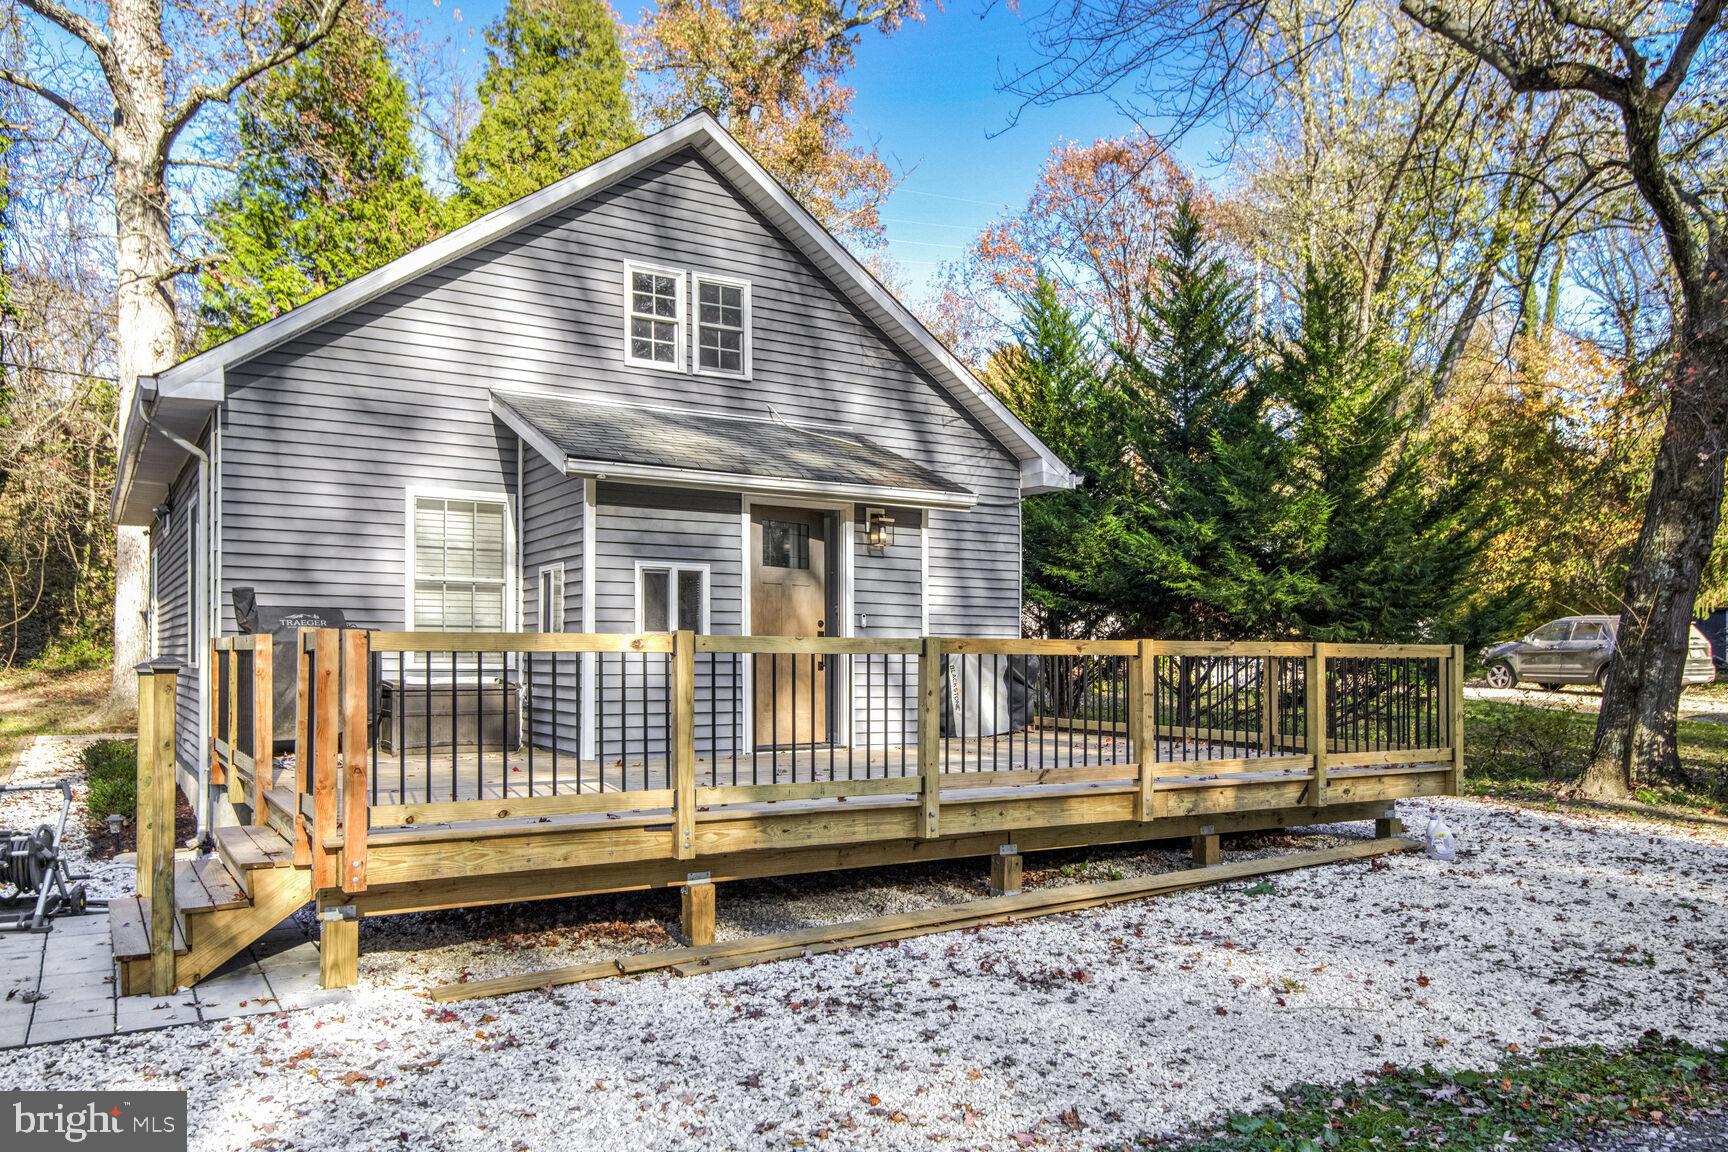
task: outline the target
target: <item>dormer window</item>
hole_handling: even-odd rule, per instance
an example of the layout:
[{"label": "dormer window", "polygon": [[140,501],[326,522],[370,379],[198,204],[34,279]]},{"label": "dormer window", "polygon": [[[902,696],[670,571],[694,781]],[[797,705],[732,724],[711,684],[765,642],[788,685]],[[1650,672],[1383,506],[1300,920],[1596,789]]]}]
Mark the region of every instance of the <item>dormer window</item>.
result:
[{"label": "dormer window", "polygon": [[750,374],[750,288],[747,282],[698,274],[695,279],[696,305],[696,368],[699,373],[742,377]]},{"label": "dormer window", "polygon": [[682,272],[626,264],[625,272],[626,318],[627,326],[625,358],[627,364],[678,371],[683,368],[685,276]]}]

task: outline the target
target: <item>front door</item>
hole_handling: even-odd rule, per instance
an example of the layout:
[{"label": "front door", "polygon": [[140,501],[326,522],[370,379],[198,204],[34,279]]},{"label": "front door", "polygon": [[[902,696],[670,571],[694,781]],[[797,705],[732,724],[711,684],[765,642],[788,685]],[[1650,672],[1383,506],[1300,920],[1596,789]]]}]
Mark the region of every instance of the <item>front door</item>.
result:
[{"label": "front door", "polygon": [[[823,636],[829,631],[828,539],[831,514],[817,510],[756,505],[751,510],[751,633],[758,636]],[[754,657],[754,732],[758,747],[819,743],[828,741],[828,663],[818,655],[765,653]]]}]

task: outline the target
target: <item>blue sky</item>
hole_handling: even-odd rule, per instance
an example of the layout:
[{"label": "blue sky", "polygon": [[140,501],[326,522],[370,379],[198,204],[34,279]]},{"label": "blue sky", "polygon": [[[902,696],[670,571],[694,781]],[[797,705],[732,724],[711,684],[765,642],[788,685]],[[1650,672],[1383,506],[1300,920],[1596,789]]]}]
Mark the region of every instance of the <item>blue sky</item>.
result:
[{"label": "blue sky", "polygon": [[[978,229],[1004,209],[1022,204],[1051,148],[1062,139],[1085,141],[1128,131],[1134,126],[1103,98],[1073,99],[1049,108],[1025,108],[1011,128],[1019,100],[998,90],[999,75],[1033,59],[1021,19],[1000,2],[986,9],[979,0],[961,0],[944,11],[931,10],[924,22],[905,26],[891,38],[866,33],[850,80],[857,93],[849,124],[856,138],[875,144],[903,180],[883,209],[891,258],[900,265],[910,294],[918,297],[941,261],[955,258]],[[480,31],[503,8],[503,0],[404,0],[404,8],[422,20],[431,39],[451,35],[465,50],[467,66],[477,71],[484,59]],[[618,6],[626,21],[634,22],[640,12],[625,0]],[[1191,164],[1205,157],[1183,156]]]}]

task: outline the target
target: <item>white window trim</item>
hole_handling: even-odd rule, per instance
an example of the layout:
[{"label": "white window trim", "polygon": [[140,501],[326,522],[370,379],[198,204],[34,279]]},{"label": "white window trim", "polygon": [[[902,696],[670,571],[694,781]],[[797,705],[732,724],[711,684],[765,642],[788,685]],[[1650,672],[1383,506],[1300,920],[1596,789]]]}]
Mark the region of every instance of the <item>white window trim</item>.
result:
[{"label": "white window trim", "polygon": [[200,544],[198,527],[201,516],[191,515],[187,517],[186,540],[187,615],[186,620],[187,644],[186,662],[191,667],[197,668],[204,662],[201,660],[204,634],[202,582],[205,566],[201,565],[199,551]]},{"label": "white window trim", "polygon": [[669,623],[675,622],[670,618],[675,610],[677,575],[682,572],[700,572],[703,578],[702,585],[701,618],[695,633],[708,633],[710,622],[712,591],[711,566],[707,563],[691,563],[678,561],[636,560],[633,572],[633,630],[637,633],[645,633],[644,608],[642,600],[642,575],[645,570],[665,570],[671,573],[668,604]]},{"label": "white window trim", "polygon": [[[567,600],[568,593],[564,562],[559,562],[541,566],[538,572],[536,584],[536,611],[538,631],[542,633],[552,632],[561,633],[566,632]],[[544,595],[547,575],[552,576],[558,592],[559,610],[555,628],[547,628],[547,608]]]},{"label": "white window trim", "polygon": [[[753,325],[752,320],[752,294],[750,281],[738,278],[698,272],[693,274],[690,332],[691,350],[691,363],[695,374],[700,375],[749,380],[752,376]],[[705,283],[741,288],[742,292],[742,371],[730,372],[712,368],[705,368],[701,365],[700,330],[700,288]]]},{"label": "white window trim", "polygon": [[430,487],[407,487],[404,499],[403,624],[404,630],[414,630],[414,593],[415,585],[414,562],[416,551],[415,526],[415,505],[418,498],[482,502],[500,504],[504,507],[504,538],[502,552],[506,559],[503,602],[505,618],[504,631],[518,631],[517,568],[510,560],[515,556],[515,505],[508,492],[503,490],[467,490]]},{"label": "white window trim", "polygon": [[[690,338],[689,311],[687,300],[688,277],[684,271],[639,262],[625,261],[622,280],[623,296],[623,312],[622,351],[625,365],[665,372],[681,373],[685,371],[687,344]],[[631,348],[631,323],[636,314],[633,310],[633,277],[637,273],[671,276],[675,281],[675,296],[677,312],[675,317],[674,362],[670,364],[634,357]]]}]

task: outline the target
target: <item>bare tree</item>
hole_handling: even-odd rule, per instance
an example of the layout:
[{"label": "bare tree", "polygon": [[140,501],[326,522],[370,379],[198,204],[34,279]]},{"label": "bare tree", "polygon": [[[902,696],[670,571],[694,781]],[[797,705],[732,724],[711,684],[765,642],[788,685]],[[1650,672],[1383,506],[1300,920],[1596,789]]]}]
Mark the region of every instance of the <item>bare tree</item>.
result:
[{"label": "bare tree", "polygon": [[1693,608],[1718,527],[1728,452],[1728,243],[1722,137],[1728,121],[1719,97],[1728,79],[1723,0],[1635,6],[1624,12],[1560,0],[1459,7],[1419,0],[1400,0],[1410,18],[1494,68],[1518,92],[1577,92],[1593,97],[1618,117],[1623,152],[1611,161],[1623,166],[1660,228],[1682,299],[1673,339],[1667,415],[1642,526],[1623,592],[1619,640],[1598,720],[1594,755],[1580,780],[1581,792],[1598,797],[1629,796],[1635,778],[1678,778],[1676,716]]},{"label": "bare tree", "polygon": [[[252,79],[298,55],[328,33],[347,0],[277,0],[273,3],[215,3],[181,7],[159,0],[115,0],[81,9],[56,0],[14,0],[11,26],[35,42],[21,63],[0,67],[0,80],[87,135],[103,152],[111,181],[115,229],[113,250],[119,419],[125,421],[138,376],[159,371],[177,360],[181,343],[175,304],[177,277],[197,270],[200,263],[176,255],[169,174],[176,145],[203,109],[225,102]],[[140,530],[120,529],[116,549],[114,698],[128,704],[135,690],[129,667],[145,654],[146,543]]]}]

